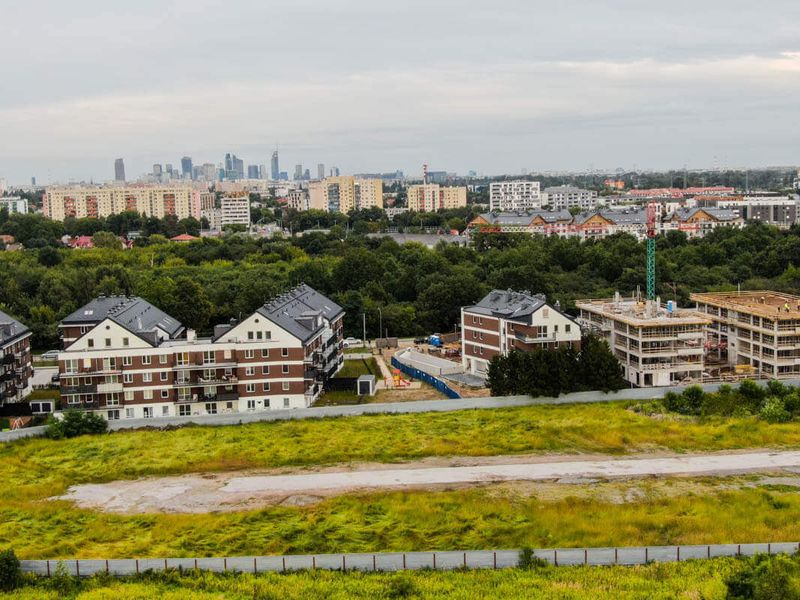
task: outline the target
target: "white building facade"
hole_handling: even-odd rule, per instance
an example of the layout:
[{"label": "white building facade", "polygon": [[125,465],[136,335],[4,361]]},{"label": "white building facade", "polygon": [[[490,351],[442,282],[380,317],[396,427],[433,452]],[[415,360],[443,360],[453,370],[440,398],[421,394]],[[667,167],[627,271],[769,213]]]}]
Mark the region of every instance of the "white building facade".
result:
[{"label": "white building facade", "polygon": [[490,212],[516,211],[539,210],[542,205],[541,182],[518,180],[512,181],[491,182],[490,187]]}]

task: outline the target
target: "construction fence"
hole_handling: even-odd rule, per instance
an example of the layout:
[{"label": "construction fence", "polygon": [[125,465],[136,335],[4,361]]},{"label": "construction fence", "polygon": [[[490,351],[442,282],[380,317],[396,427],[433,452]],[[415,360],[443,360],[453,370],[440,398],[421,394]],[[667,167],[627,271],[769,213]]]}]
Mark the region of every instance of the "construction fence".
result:
[{"label": "construction fence", "polygon": [[[437,570],[468,569],[496,569],[519,567],[521,554],[520,550],[488,550],[484,551],[459,551],[388,553],[362,553],[208,558],[75,559],[51,560],[21,560],[22,571],[48,577],[53,576],[58,568],[73,576],[86,577],[99,573],[121,576],[136,575],[147,571],[186,570],[202,570],[216,572],[283,572],[322,569],[326,570],[393,571],[431,569]],[[534,556],[554,566],[578,566],[642,565],[652,562],[674,562],[736,556],[752,556],[758,554],[790,554],[800,551],[800,545],[796,542],[770,543],[592,548],[541,549],[532,551]]]},{"label": "construction fence", "polygon": [[408,365],[399,361],[396,355],[391,360],[392,366],[398,369],[402,372],[412,377],[428,384],[444,394],[451,399],[458,399],[462,396],[442,380],[413,366]]}]

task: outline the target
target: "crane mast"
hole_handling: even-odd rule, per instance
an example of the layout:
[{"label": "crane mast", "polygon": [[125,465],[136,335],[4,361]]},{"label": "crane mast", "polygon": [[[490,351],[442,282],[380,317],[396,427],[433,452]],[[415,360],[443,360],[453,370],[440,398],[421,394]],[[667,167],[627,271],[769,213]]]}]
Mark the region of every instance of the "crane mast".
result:
[{"label": "crane mast", "polygon": [[658,202],[649,202],[646,208],[647,226],[646,233],[647,239],[646,243],[647,259],[647,299],[651,300],[655,300],[656,296],[656,240],[656,217],[658,209]]}]

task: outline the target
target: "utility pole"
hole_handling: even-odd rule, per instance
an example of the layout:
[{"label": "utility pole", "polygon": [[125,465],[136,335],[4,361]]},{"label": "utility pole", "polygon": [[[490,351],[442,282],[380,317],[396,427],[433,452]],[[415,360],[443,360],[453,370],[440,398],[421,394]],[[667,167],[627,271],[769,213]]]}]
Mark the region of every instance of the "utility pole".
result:
[{"label": "utility pole", "polygon": [[366,316],[365,311],[363,314],[362,312],[363,326],[363,342],[367,344],[366,329]]}]

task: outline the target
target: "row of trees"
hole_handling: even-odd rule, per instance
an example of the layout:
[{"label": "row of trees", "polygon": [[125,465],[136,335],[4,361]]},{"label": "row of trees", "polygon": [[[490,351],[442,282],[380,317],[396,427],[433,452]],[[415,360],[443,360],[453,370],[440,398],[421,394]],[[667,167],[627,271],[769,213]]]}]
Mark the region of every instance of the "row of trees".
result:
[{"label": "row of trees", "polygon": [[[461,306],[472,304],[492,289],[524,289],[547,294],[551,302],[558,300],[566,311],[573,310],[576,297],[610,297],[615,291],[630,292],[646,285],[645,245],[624,234],[587,242],[571,239],[492,234],[476,236],[474,247],[441,244],[431,249],[418,244],[399,245],[389,238],[374,238],[352,233],[346,238],[318,233],[289,239],[253,239],[242,236],[200,240],[187,244],[168,244],[163,236],[151,235],[151,244],[125,251],[111,248],[75,251],[54,247],[0,253],[0,307],[34,327],[36,347],[51,346],[57,341],[57,322],[98,294],[124,293],[142,296],[181,319],[188,326],[203,331],[220,322],[244,316],[281,291],[303,281],[338,301],[346,310],[346,335],[362,336],[362,315],[366,316],[367,336],[377,336],[380,317],[391,335],[411,336],[452,330],[459,320]],[[753,224],[739,230],[719,228],[702,239],[689,240],[679,231],[658,238],[658,292],[663,299],[677,299],[679,305],[688,305],[691,291],[746,289],[800,291],[800,229],[781,231],[767,225]]]},{"label": "row of trees", "polygon": [[593,336],[586,336],[582,339],[580,351],[568,345],[553,350],[541,349],[530,352],[514,351],[505,356],[495,356],[489,364],[487,381],[493,396],[522,395],[556,397],[563,393],[593,390],[614,391],[627,386],[622,374],[622,369],[606,342]]}]

